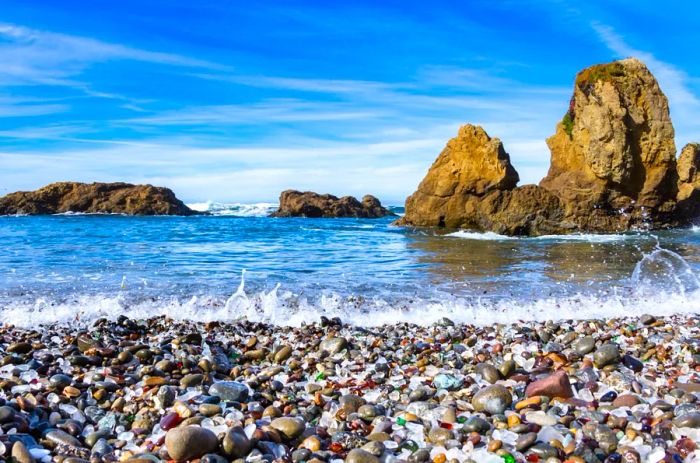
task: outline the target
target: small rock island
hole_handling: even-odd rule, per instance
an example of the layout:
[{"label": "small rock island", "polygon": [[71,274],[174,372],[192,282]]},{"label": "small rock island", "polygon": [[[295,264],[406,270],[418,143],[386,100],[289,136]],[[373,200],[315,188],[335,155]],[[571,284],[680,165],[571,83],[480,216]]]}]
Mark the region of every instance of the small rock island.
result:
[{"label": "small rock island", "polygon": [[12,193],[0,198],[0,215],[43,215],[73,212],[94,214],[98,213],[153,216],[151,215],[181,215],[186,216],[199,214],[180,201],[170,189],[148,185],[136,185],[125,183],[98,183],[56,182],[34,191]]},{"label": "small rock island", "polygon": [[551,164],[548,173],[539,185],[516,186],[519,178],[500,140],[489,136],[480,126],[464,125],[456,137],[450,140],[414,193],[406,199],[405,215],[395,224],[424,227],[463,228],[509,235],[529,235],[622,232],[635,229],[659,229],[690,225],[700,212],[700,145],[696,143],[686,146],[677,160],[673,129],[667,100],[653,74],[635,57],[593,66],[578,73],[568,109],[556,128],[556,133],[546,140],[551,152]]},{"label": "small rock island", "polygon": [[338,197],[328,194],[320,194],[312,192],[303,192],[295,190],[285,190],[280,194],[279,209],[269,216],[274,217],[296,217],[319,218],[379,218],[395,214],[383,207],[378,199],[371,195],[364,196],[361,202],[351,196]]}]

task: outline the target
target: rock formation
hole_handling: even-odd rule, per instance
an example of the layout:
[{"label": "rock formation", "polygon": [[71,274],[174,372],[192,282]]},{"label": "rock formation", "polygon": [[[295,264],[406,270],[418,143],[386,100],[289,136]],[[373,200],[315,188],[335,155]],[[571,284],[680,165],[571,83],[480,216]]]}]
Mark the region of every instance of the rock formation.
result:
[{"label": "rock formation", "polygon": [[579,232],[617,232],[637,228],[662,228],[689,224],[700,212],[700,175],[696,174],[700,161],[700,145],[692,144],[685,147],[676,167],[674,132],[669,113],[668,103],[655,78],[641,61],[630,58],[587,68],[578,74],[568,110],[547,143],[551,151],[551,164],[548,174],[539,184],[516,187],[518,176],[499,140],[489,138],[481,128],[468,125],[461,128],[457,137],[449,141],[414,194],[406,200],[406,215],[396,223],[403,225],[467,228],[516,235],[532,235]]},{"label": "rock formation", "polygon": [[700,216],[700,143],[692,143],[685,146],[682,150],[677,162],[678,178],[678,186],[677,205],[678,213],[687,218],[691,219]]},{"label": "rock formation", "polygon": [[135,185],[124,183],[94,183],[90,184],[71,182],[52,183],[35,191],[12,193],[0,198],[0,215],[28,214],[32,215],[51,214],[71,212],[82,213],[106,213],[136,215],[192,215],[196,213],[179,200],[170,189],[148,185]]},{"label": "rock formation", "polygon": [[294,190],[285,190],[280,195],[280,205],[278,210],[270,215],[273,217],[292,217],[325,218],[344,217],[367,218],[376,218],[393,215],[389,210],[383,207],[378,199],[368,194],[362,198],[362,202],[351,196],[345,196],[341,198],[328,194],[320,194],[312,192],[302,192]]},{"label": "rock formation", "polygon": [[509,155],[505,151],[499,139],[490,137],[480,126],[466,125],[461,127],[457,136],[449,141],[434,163],[414,194],[407,199],[405,220],[415,225],[430,226],[444,226],[452,228],[463,226],[472,219],[472,212],[467,205],[475,198],[480,197],[493,190],[508,190],[514,188],[519,180],[518,174],[510,163]]}]

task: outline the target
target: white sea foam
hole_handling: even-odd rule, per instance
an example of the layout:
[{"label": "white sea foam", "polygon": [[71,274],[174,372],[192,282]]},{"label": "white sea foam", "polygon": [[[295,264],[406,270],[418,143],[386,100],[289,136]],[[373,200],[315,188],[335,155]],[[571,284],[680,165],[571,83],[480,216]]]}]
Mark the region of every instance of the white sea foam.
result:
[{"label": "white sea foam", "polygon": [[532,321],[624,317],[649,313],[657,316],[700,313],[700,281],[689,265],[680,255],[658,246],[637,263],[626,287],[604,292],[576,293],[554,297],[501,297],[457,296],[446,293],[434,293],[428,296],[389,294],[381,297],[364,297],[360,294],[350,296],[327,292],[307,296],[296,294],[276,283],[268,291],[246,292],[245,271],[230,297],[198,296],[183,300],[174,296],[134,299],[134,294],[124,291],[113,294],[78,295],[59,299],[44,298],[33,301],[21,298],[4,301],[0,310],[4,321],[23,327],[73,323],[88,323],[102,317],[113,319],[120,315],[140,319],[165,315],[175,319],[198,321],[232,321],[244,319],[288,326],[298,326],[305,322],[317,321],[322,316],[339,317],[347,323],[365,326],[374,326],[406,322],[427,326],[446,316],[456,322],[484,325],[515,322],[519,320]]},{"label": "white sea foam", "polygon": [[274,203],[268,203],[264,202],[258,203],[225,203],[209,201],[201,203],[196,203],[186,204],[189,208],[199,212],[208,212],[213,215],[245,217],[265,217],[276,210],[278,205]]},{"label": "white sea foam", "polygon": [[535,240],[558,241],[578,241],[594,243],[601,243],[622,241],[638,237],[637,235],[627,234],[580,234],[558,235],[544,235],[533,237],[518,237],[503,235],[492,232],[479,232],[463,230],[455,231],[444,236],[455,237],[464,239],[490,241],[521,240]]},{"label": "white sea foam", "polygon": [[519,320],[530,321],[624,317],[649,313],[657,316],[700,313],[700,290],[683,294],[660,292],[652,296],[632,294],[618,295],[577,295],[561,298],[544,298],[528,301],[508,299],[496,300],[484,298],[454,298],[446,297],[441,300],[408,299],[402,302],[376,298],[358,304],[357,299],[331,294],[324,295],[313,301],[281,290],[278,285],[268,292],[248,294],[241,288],[227,300],[210,297],[196,297],[183,301],[167,298],[130,303],[123,295],[111,296],[103,295],[81,296],[61,302],[38,300],[32,304],[19,303],[7,305],[2,311],[3,319],[21,327],[82,322],[88,323],[102,317],[112,319],[120,315],[140,319],[165,315],[174,319],[197,321],[233,321],[245,319],[285,326],[298,326],[305,322],[318,321],[321,316],[340,317],[344,322],[364,326],[375,326],[405,322],[428,326],[446,316],[456,322],[486,325],[497,323],[513,323]]},{"label": "white sea foam", "polygon": [[463,230],[459,230],[459,231],[448,234],[444,236],[455,237],[464,239],[477,240],[494,241],[509,240],[513,240],[518,239],[515,237],[502,235],[492,232],[478,232]]}]

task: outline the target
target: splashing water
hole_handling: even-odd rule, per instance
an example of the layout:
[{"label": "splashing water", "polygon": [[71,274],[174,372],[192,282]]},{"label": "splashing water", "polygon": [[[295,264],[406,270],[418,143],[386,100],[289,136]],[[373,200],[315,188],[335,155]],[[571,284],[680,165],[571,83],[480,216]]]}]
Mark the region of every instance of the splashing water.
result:
[{"label": "splashing water", "polygon": [[637,294],[647,296],[657,294],[661,292],[668,294],[679,294],[683,296],[700,288],[700,281],[686,260],[675,252],[662,248],[657,243],[657,248],[650,253],[645,255],[635,266],[631,279],[633,289]]},{"label": "splashing water", "polygon": [[529,320],[612,317],[638,313],[666,314],[700,312],[700,284],[695,274],[700,270],[700,235],[694,229],[613,235],[580,235],[515,238],[486,233],[458,232],[445,236],[429,230],[413,230],[391,226],[392,218],[372,220],[352,219],[270,219],[263,217],[142,217],[70,215],[50,217],[0,217],[0,314],[5,322],[23,326],[56,323],[88,322],[101,317],[114,318],[123,314],[137,319],[161,315],[197,321],[247,319],[291,326],[336,315],[351,324],[370,325],[404,322],[430,324],[445,316],[461,322],[483,324]]}]

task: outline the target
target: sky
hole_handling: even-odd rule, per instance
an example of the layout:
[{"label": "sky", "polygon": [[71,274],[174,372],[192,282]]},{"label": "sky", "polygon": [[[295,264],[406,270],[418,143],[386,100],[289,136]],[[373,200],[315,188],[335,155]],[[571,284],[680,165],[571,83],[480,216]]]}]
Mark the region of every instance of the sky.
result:
[{"label": "sky", "polygon": [[501,138],[523,183],[537,183],[546,174],[550,155],[545,142],[568,107],[576,72],[590,65],[635,55],[649,65],[669,99],[678,149],[690,141],[700,141],[700,61],[698,55],[700,8],[689,2],[618,1],[385,1],[281,1],[83,0],[3,0],[0,15],[0,194],[33,189],[54,181],[124,181],[168,186],[185,202],[219,201],[228,202],[276,201],[280,191],[289,188],[360,196],[371,192],[387,204],[400,204],[415,188],[445,144],[466,123],[481,124],[491,136]]}]

